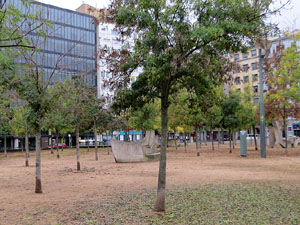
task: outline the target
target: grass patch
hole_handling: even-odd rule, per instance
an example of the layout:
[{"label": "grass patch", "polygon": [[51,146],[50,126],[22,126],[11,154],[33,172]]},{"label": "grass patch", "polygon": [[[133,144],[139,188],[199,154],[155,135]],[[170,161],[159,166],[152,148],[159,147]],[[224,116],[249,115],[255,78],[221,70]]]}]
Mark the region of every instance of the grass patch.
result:
[{"label": "grass patch", "polygon": [[154,213],[152,209],[155,199],[155,195],[151,193],[124,195],[124,194],[102,203],[81,202],[78,206],[79,210],[73,218],[76,222],[90,224],[192,224],[292,224],[300,224],[300,199],[299,190],[289,190],[281,188],[278,186],[274,187],[266,185],[240,184],[233,185],[217,185],[203,186],[195,188],[187,188],[181,187],[174,190],[168,191],[167,200],[167,208],[165,213]]}]

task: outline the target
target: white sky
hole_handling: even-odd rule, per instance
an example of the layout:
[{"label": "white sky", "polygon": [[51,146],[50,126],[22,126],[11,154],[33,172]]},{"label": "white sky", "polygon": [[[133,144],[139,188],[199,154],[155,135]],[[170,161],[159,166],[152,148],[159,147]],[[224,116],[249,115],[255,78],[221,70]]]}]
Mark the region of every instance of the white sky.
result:
[{"label": "white sky", "polygon": [[[285,8],[287,9],[282,10],[281,15],[273,16],[270,20],[275,23],[279,23],[279,27],[285,31],[287,30],[300,29],[300,0],[291,0],[291,3]],[[108,5],[110,1],[108,0],[39,0],[42,2],[69,9],[74,10],[80,6],[83,3],[89,4],[97,8],[102,8]],[[276,2],[275,6],[279,6],[282,2],[286,2],[288,0],[275,0]]]}]

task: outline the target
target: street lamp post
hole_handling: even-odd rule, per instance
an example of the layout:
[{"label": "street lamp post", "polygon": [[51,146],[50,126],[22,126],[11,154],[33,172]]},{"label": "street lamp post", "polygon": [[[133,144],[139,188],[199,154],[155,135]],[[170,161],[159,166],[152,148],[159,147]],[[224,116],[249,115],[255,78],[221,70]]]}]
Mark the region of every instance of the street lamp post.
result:
[{"label": "street lamp post", "polygon": [[69,140],[69,147],[72,147],[71,140],[71,134],[68,134]]},{"label": "street lamp post", "polygon": [[264,99],[263,92],[264,94],[263,76],[263,70],[262,66],[264,55],[262,55],[262,51],[263,50],[259,49],[259,80],[260,104],[260,144],[261,156],[262,158],[266,158],[266,148],[265,129],[265,118],[264,103]]}]

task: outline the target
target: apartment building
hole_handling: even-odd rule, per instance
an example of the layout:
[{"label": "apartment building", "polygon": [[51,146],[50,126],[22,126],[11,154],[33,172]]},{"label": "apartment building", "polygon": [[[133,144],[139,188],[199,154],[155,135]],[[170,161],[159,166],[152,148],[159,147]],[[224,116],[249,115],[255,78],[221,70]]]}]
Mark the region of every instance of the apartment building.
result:
[{"label": "apartment building", "polygon": [[231,57],[231,61],[235,63],[234,69],[232,73],[232,79],[231,88],[237,89],[243,93],[246,86],[250,86],[254,95],[254,99],[253,100],[255,104],[258,102],[259,98],[259,54],[259,48],[257,47],[253,47],[255,48],[251,48],[248,52],[244,53],[238,52],[240,53],[232,53],[230,57]]}]

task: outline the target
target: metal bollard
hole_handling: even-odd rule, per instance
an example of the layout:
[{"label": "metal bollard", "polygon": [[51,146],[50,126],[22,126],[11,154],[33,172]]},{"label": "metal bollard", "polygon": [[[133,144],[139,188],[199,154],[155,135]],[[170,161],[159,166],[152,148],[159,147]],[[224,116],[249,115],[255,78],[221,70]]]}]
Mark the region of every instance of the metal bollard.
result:
[{"label": "metal bollard", "polygon": [[240,131],[240,155],[243,157],[247,157],[247,131]]}]

